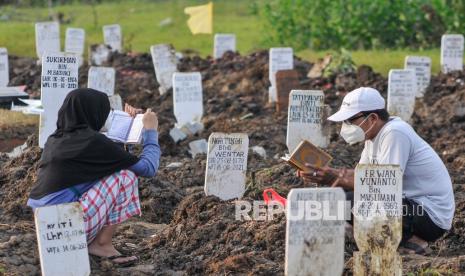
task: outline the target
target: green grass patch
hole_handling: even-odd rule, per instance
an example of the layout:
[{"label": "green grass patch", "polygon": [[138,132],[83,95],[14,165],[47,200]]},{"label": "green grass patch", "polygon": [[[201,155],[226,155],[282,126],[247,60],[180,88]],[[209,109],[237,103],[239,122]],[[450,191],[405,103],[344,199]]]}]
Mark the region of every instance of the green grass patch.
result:
[{"label": "green grass patch", "polygon": [[[421,51],[409,50],[375,50],[353,51],[351,53],[354,61],[356,65],[366,64],[371,66],[375,71],[387,76],[390,69],[400,69],[404,68],[405,57],[409,55],[429,56],[432,60],[432,74],[437,74],[440,70],[440,49],[434,49],[432,50],[425,50]],[[306,50],[299,53],[302,58],[313,61],[324,56],[328,53],[332,53],[332,51],[316,51]]]},{"label": "green grass patch", "polygon": [[[96,19],[91,5],[78,4],[55,7],[55,11],[63,13],[66,19],[71,19],[70,24],[64,24],[60,26],[62,48],[64,48],[64,40],[67,27],[78,27],[86,29],[86,45],[103,42],[103,36],[102,25],[118,23],[122,26],[125,49],[137,52],[148,52],[151,45],[162,43],[172,43],[178,50],[191,49],[203,56],[211,55],[213,50],[213,35],[192,35],[187,26],[188,17],[184,12],[184,7],[206,3],[193,0],[160,0],[156,1],[140,0],[132,1],[124,0],[110,3],[103,3],[95,6]],[[243,54],[269,46],[263,43],[263,23],[259,17],[253,13],[251,8],[254,2],[247,0],[216,0],[214,4],[214,32],[221,33],[235,33],[237,37],[237,49]],[[0,47],[7,47],[10,54],[22,56],[36,56],[34,22],[48,21],[48,8],[15,8],[11,6],[3,6],[0,12],[1,19],[8,15],[10,21],[0,21]],[[439,63],[440,53],[439,49],[421,51],[397,50],[381,50],[353,51],[352,56],[357,65],[366,64],[372,66],[374,70],[387,76],[389,69],[403,68],[405,55],[423,55],[431,57],[433,62],[432,73],[439,73]],[[328,51],[317,51],[305,50],[295,53],[308,61],[313,61],[322,56]],[[160,26],[159,22],[169,17],[173,22],[167,26]]]},{"label": "green grass patch", "polygon": [[[96,5],[96,19],[93,15],[93,9],[91,5],[68,5],[55,7],[55,11],[60,12],[72,20],[70,24],[61,24],[60,28],[62,49],[64,46],[66,27],[75,27],[84,28],[86,32],[86,44],[103,43],[103,25],[119,23],[122,28],[125,49],[140,52],[148,52],[151,45],[162,43],[171,43],[178,49],[193,49],[203,55],[212,54],[213,40],[213,35],[204,34],[192,35],[187,25],[188,15],[184,14],[184,7],[202,4],[202,2],[188,0],[176,1],[138,1],[123,1]],[[250,2],[246,0],[237,0],[233,1],[214,1],[214,32],[233,33],[237,34],[237,47],[239,51],[246,52],[259,48],[261,38],[260,33],[261,24],[258,17],[251,14],[249,8]],[[22,56],[35,56],[35,38],[34,23],[40,21],[48,21],[48,8],[26,8],[14,9],[10,7],[2,8],[1,14],[10,14],[11,21],[0,21],[0,46],[8,48],[9,53]],[[172,23],[167,26],[160,26],[159,23],[166,18],[172,18]]]}]

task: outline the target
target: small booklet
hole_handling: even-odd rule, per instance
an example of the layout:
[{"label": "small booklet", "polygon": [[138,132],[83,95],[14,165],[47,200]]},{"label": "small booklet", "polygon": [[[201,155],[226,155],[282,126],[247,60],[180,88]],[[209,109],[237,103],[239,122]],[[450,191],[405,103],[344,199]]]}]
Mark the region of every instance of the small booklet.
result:
[{"label": "small booklet", "polygon": [[285,157],[281,157],[281,159],[287,162],[292,166],[299,170],[304,171],[312,171],[311,169],[305,166],[306,163],[310,164],[316,167],[320,168],[328,165],[332,158],[331,156],[308,141],[304,139],[295,149],[290,156],[286,155]]},{"label": "small booklet", "polygon": [[130,144],[140,144],[142,139],[143,124],[142,119],[144,114],[138,114],[135,118],[131,117],[128,113],[121,111],[115,110],[110,113],[107,124],[107,128],[108,130],[105,134],[107,137],[115,141]]}]

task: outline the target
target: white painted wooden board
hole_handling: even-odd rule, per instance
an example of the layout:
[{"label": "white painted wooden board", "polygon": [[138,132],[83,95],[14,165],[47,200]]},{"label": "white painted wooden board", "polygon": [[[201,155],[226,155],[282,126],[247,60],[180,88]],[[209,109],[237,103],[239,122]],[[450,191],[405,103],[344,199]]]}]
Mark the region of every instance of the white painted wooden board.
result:
[{"label": "white painted wooden board", "polygon": [[174,112],[177,122],[177,126],[181,127],[186,124],[193,122],[200,122],[203,114],[203,106],[202,83],[201,75],[199,72],[187,73],[181,73],[177,72],[173,74],[173,104]]},{"label": "white painted wooden board", "polygon": [[323,132],[324,108],[324,95],[322,91],[316,90],[292,90],[289,96],[288,117],[287,136],[286,143],[291,154],[301,141],[306,140],[321,148],[326,148],[329,142],[329,137]]},{"label": "white painted wooden board", "polygon": [[441,72],[446,73],[453,71],[459,70],[463,70],[463,62],[464,40],[464,36],[461,34],[447,34],[442,36],[441,41],[441,57],[440,61],[441,67]]},{"label": "white painted wooden board", "polygon": [[79,203],[73,203],[61,204],[37,208],[35,211],[35,221],[42,275],[47,276],[60,276],[64,275],[81,276],[90,275],[90,268],[85,228],[82,209]]},{"label": "white painted wooden board", "polygon": [[302,188],[291,190],[287,198],[287,209],[285,275],[292,276],[300,276],[313,275],[326,276],[341,275],[344,267],[344,254],[345,222],[344,218],[345,210],[345,194],[342,188]]},{"label": "white painted wooden board", "polygon": [[389,71],[388,84],[388,90],[387,109],[390,114],[394,116],[398,116],[405,121],[409,121],[414,111],[415,99],[417,92],[417,85],[415,71],[408,69],[394,69]]},{"label": "white painted wooden board", "polygon": [[50,53],[55,53],[61,51],[60,40],[60,32],[59,27],[60,27],[58,22],[40,22],[35,24],[36,53],[40,61],[45,52]]},{"label": "white painted wooden board", "polygon": [[79,60],[77,56],[73,54],[63,53],[54,53],[50,54],[46,53],[43,57],[42,62],[41,87],[41,100],[44,111],[40,116],[39,139],[39,146],[43,148],[47,139],[56,129],[56,124],[58,116],[58,111],[62,105],[65,98],[70,91],[78,88],[78,74]]},{"label": "white painted wooden board", "polygon": [[206,172],[205,185],[205,191],[206,195],[215,195],[223,200],[227,200],[242,197],[245,191],[245,186],[247,166],[247,162],[249,143],[248,135],[244,133],[233,133],[229,134],[223,133],[212,133],[209,138],[208,143],[208,148]]}]

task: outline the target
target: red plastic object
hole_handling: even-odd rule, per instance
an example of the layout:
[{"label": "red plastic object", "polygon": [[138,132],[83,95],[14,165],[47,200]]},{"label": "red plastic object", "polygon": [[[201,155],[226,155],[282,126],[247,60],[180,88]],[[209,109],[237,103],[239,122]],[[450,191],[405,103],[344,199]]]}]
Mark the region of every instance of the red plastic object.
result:
[{"label": "red plastic object", "polygon": [[276,202],[280,204],[281,206],[286,207],[287,201],[287,199],[279,195],[274,189],[270,188],[263,190],[263,196],[264,200],[267,205],[271,202]]}]

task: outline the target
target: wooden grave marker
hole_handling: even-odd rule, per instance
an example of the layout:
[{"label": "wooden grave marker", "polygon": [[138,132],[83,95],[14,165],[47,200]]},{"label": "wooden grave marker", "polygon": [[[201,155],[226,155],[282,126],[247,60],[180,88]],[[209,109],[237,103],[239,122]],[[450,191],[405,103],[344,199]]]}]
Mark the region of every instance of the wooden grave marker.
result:
[{"label": "wooden grave marker", "polygon": [[8,53],[6,48],[0,48],[0,87],[7,87],[9,82],[9,70]]},{"label": "wooden grave marker", "polygon": [[394,116],[398,116],[405,121],[409,121],[414,111],[415,99],[417,92],[417,85],[415,71],[408,69],[393,69],[389,71],[388,84],[388,90],[387,109],[390,114]]},{"label": "wooden grave marker", "polygon": [[405,59],[405,69],[411,69],[415,71],[416,78],[417,82],[417,90],[416,97],[423,97],[424,94],[427,87],[429,86],[431,78],[431,58],[422,56],[407,56]]},{"label": "wooden grave marker", "polygon": [[329,137],[324,129],[325,112],[326,108],[324,104],[324,95],[322,91],[318,90],[292,90],[289,96],[288,120],[286,144],[291,154],[301,141],[306,140],[319,147],[326,148],[329,143]]},{"label": "wooden grave marker", "polygon": [[172,86],[172,79],[173,75],[177,70],[177,61],[176,57],[175,52],[172,46],[168,44],[157,44],[159,45],[154,45],[150,48],[155,71],[156,78],[160,86],[159,91],[161,95],[165,94]]},{"label": "wooden grave marker", "polygon": [[206,195],[214,195],[223,200],[227,200],[242,197],[245,191],[245,187],[249,141],[248,135],[244,133],[233,133],[229,134],[216,132],[211,134],[208,140],[208,147],[206,171],[205,184],[205,191]]},{"label": "wooden grave marker", "polygon": [[38,243],[42,275],[47,276],[53,276],[72,275],[79,276],[90,275],[90,267],[85,228],[82,208],[78,202],[64,204],[54,205],[37,208],[34,216]]},{"label": "wooden grave marker", "polygon": [[192,122],[200,122],[203,114],[203,106],[202,83],[202,78],[200,72],[184,73],[177,72],[173,74],[173,106],[174,112],[177,122],[177,127],[181,127]]},{"label": "wooden grave marker", "polygon": [[112,51],[122,52],[122,33],[121,26],[118,24],[114,24],[110,25],[107,25],[103,26],[104,41],[105,45],[109,45],[111,47]]},{"label": "wooden grave marker", "polygon": [[296,70],[281,70],[276,73],[276,80],[277,102],[276,107],[278,112],[286,112],[288,109],[290,92],[293,90],[300,90],[300,85],[298,73]]},{"label": "wooden grave marker", "polygon": [[398,275],[402,275],[402,261],[400,255],[396,252],[402,237],[402,179],[403,175],[399,165],[384,165],[358,164],[355,170],[354,203],[353,211],[354,217],[354,235],[359,251],[354,253],[354,276],[369,275],[379,275],[383,276]]},{"label": "wooden grave marker", "polygon": [[441,67],[441,71],[444,73],[448,73],[452,71],[463,70],[463,63],[464,41],[464,36],[461,34],[447,34],[442,36],[441,41],[441,57],[440,61]]},{"label": "wooden grave marker", "polygon": [[79,60],[77,56],[73,54],[63,53],[47,53],[43,55],[42,63],[41,86],[41,100],[44,111],[40,116],[39,139],[39,146],[43,148],[47,139],[56,129],[56,124],[58,116],[58,111],[62,105],[65,98],[70,91],[78,88],[78,74]]},{"label": "wooden grave marker", "polygon": [[236,38],[235,34],[215,34],[214,39],[214,59],[217,59],[222,57],[224,53],[228,51],[232,51],[235,52],[236,50]]},{"label": "wooden grave marker", "polygon": [[292,276],[303,275],[328,276],[341,275],[344,268],[345,210],[345,194],[342,188],[301,188],[291,190],[287,198],[287,210],[286,240],[285,275]]},{"label": "wooden grave marker", "polygon": [[40,61],[45,52],[50,53],[56,53],[61,51],[60,40],[60,32],[59,27],[60,27],[58,22],[40,22],[35,24],[35,30],[36,52]]},{"label": "wooden grave marker", "polygon": [[283,70],[291,70],[294,68],[293,57],[293,49],[289,47],[285,48],[271,48],[269,51],[269,78],[271,85],[269,89],[269,102],[276,102],[278,97],[276,87],[276,72]]},{"label": "wooden grave marker", "polygon": [[115,69],[111,67],[98,67],[90,66],[88,74],[88,87],[105,93],[109,96],[114,95],[115,81]]},{"label": "wooden grave marker", "polygon": [[85,30],[81,28],[67,28],[66,30],[65,45],[65,52],[69,53],[73,53],[81,57],[83,56],[85,47]]}]

